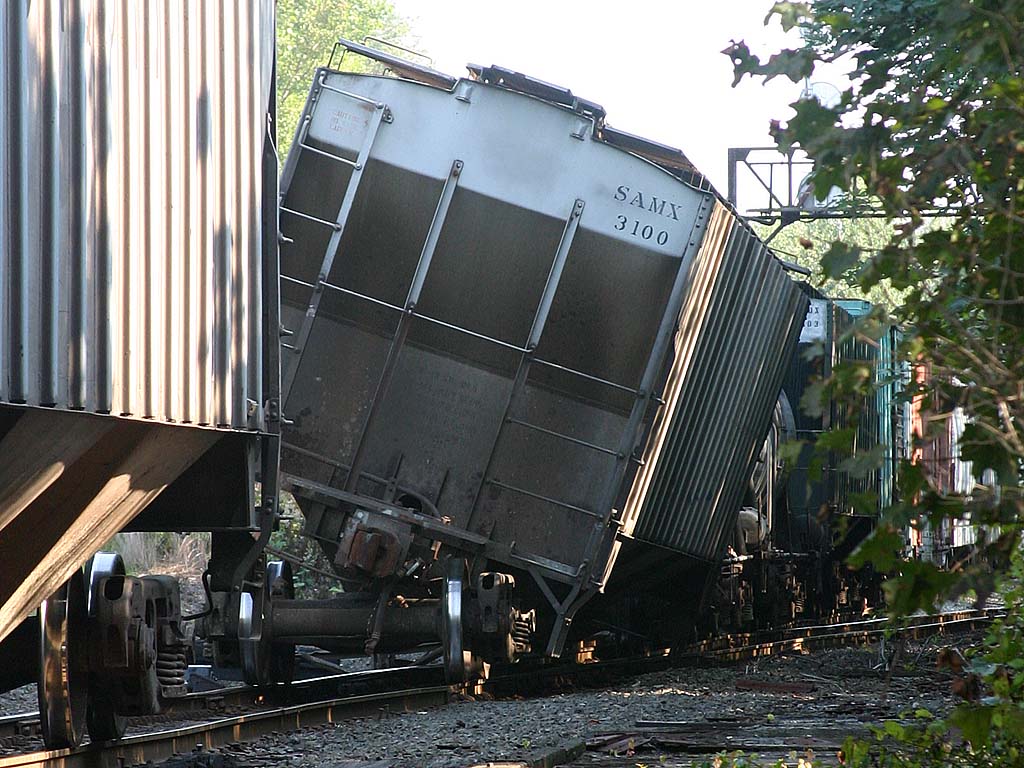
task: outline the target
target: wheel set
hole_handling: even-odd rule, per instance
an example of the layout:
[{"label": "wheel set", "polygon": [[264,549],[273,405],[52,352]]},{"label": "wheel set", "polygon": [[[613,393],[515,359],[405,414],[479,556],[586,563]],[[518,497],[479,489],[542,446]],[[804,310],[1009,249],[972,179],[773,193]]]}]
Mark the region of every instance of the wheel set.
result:
[{"label": "wheel set", "polygon": [[87,601],[83,573],[77,570],[74,575],[41,605],[39,615],[40,642],[39,677],[38,685],[40,722],[44,741],[49,748],[60,748],[76,746],[82,741],[87,727],[87,713],[89,702],[89,667],[87,633],[88,626]]},{"label": "wheel set", "polygon": [[271,602],[273,598],[291,599],[295,597],[293,574],[291,564],[283,561],[272,561],[267,564],[262,585],[242,592],[239,602],[238,631],[240,658],[244,680],[251,685],[265,685],[290,682],[294,674],[295,644],[286,642],[274,642],[269,629],[269,617],[272,610]]}]

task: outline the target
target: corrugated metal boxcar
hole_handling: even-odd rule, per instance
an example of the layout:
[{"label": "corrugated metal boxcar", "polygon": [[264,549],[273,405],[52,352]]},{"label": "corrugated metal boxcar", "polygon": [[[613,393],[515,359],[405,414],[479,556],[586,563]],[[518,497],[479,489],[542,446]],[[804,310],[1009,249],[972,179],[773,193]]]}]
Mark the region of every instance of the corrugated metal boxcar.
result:
[{"label": "corrugated metal boxcar", "polygon": [[449,552],[475,557],[472,573],[507,568],[555,614],[548,651],[557,653],[575,611],[606,583],[622,542],[639,540],[704,564],[718,562],[731,532],[753,455],[764,435],[807,302],[769,251],[718,197],[678,151],[614,130],[600,107],[565,90],[498,67],[470,67],[471,77],[458,79],[346,42],[346,46],[385,63],[399,78],[319,70],[283,176],[282,318],[291,335],[284,353],[284,410],[289,421],[281,458],[308,524],[340,572],[353,579],[393,579],[416,570],[414,536],[441,541]]},{"label": "corrugated metal boxcar", "polygon": [[[879,513],[894,502],[894,478],[899,460],[906,455],[899,395],[905,383],[905,371],[895,354],[900,330],[866,321],[856,324],[873,309],[867,301],[830,299],[804,284],[810,303],[796,352],[786,364],[785,380],[769,440],[751,485],[750,506],[742,515],[735,546],[736,556],[731,558],[716,592],[715,607],[720,622],[735,629],[776,625],[797,619],[826,621],[859,614],[881,603],[880,577],[868,568],[854,573],[845,564],[846,557],[874,528]],[[869,387],[855,404],[829,396],[818,385],[836,373],[839,365],[869,369],[864,377]],[[876,454],[880,465],[863,472],[850,468],[846,451],[823,451],[816,446],[823,433],[849,429],[850,446],[858,455]],[[777,460],[787,441],[801,441],[797,455],[784,462]]]},{"label": "corrugated metal boxcar", "polygon": [[[276,335],[263,327],[276,295],[275,222],[276,174],[268,117],[273,111],[274,3],[270,0],[179,0],[113,3],[10,0],[0,7],[0,248],[0,405],[0,523],[0,556],[4,563],[0,636],[219,439],[221,429],[251,434],[269,430],[263,407],[276,388]],[[249,448],[234,438],[238,455]]]},{"label": "corrugated metal boxcar", "polygon": [[[853,332],[855,322],[870,311],[871,304],[858,300],[836,300],[827,298],[806,285],[811,304],[798,351],[788,367],[784,391],[793,415],[796,438],[809,442],[790,472],[787,480],[789,517],[786,523],[789,530],[779,531],[797,551],[829,546],[822,525],[825,513],[849,516],[857,526],[862,515],[866,530],[870,528],[876,512],[889,506],[894,500],[894,479],[898,462],[904,455],[904,439],[898,398],[905,375],[896,362],[895,350],[900,336],[897,328],[887,328],[875,339]],[[808,388],[816,380],[826,379],[837,365],[861,362],[872,368],[874,393],[866,397],[860,407],[854,446],[857,451],[882,450],[882,465],[862,476],[854,477],[838,467],[845,456],[831,456],[823,462],[821,481],[811,481],[807,473],[814,455],[813,444],[823,430],[843,428],[847,423],[846,406],[830,401],[819,416],[808,415],[801,403]],[[866,502],[869,494],[876,496],[868,515],[863,503],[857,503],[856,493]],[[818,344],[817,354],[810,354]]]}]

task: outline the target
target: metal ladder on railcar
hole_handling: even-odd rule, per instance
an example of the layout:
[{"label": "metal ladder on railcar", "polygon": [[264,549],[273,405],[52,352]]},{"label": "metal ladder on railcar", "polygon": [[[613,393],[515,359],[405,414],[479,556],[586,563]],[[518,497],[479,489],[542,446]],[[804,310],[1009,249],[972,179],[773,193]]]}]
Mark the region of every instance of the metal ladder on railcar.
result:
[{"label": "metal ladder on railcar", "polygon": [[[624,385],[540,358],[535,355],[584,209],[584,200],[577,200],[566,222],[525,346],[519,349],[520,360],[472,507],[472,511],[465,527],[470,528],[482,505],[485,488],[491,486],[594,518],[593,534],[585,550],[591,552],[605,524],[611,498],[630,459],[634,433],[647,400],[650,375],[646,375],[639,388]],[[615,467],[601,497],[609,501],[598,510],[587,509],[562,499],[553,498],[501,480],[496,474],[498,452],[510,424],[615,458]],[[533,365],[548,367],[597,384],[627,393],[635,398],[630,419],[618,446],[612,448],[578,438],[528,421],[515,415],[527,383],[530,370]],[[585,586],[582,573],[577,574],[565,598],[557,597],[544,576],[534,567],[529,572],[557,614],[554,630],[548,644],[547,654],[560,646],[575,614],[595,592]]]},{"label": "metal ladder on railcar", "polygon": [[[303,118],[303,124],[298,139],[298,152],[311,152],[353,169],[334,220],[323,219],[305,212],[280,205],[280,211],[332,229],[314,285],[283,273],[280,280],[310,289],[310,297],[302,323],[291,342],[282,341],[281,347],[289,353],[282,368],[281,402],[285,403],[296,375],[301,357],[315,322],[331,270],[373,146],[380,126],[386,119],[386,104],[325,84],[325,76],[322,72],[317,81],[317,89],[341,95],[371,108],[368,128],[355,160],[350,160],[308,144],[308,136],[315,112],[322,99],[315,97],[311,106]],[[298,166],[297,155],[291,167]]]}]

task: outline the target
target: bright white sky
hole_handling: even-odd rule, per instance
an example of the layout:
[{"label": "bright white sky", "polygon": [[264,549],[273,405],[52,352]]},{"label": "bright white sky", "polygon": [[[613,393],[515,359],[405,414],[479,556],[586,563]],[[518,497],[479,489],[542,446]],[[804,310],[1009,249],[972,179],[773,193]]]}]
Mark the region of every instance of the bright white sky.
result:
[{"label": "bright white sky", "polygon": [[466,62],[502,66],[572,89],[573,93],[603,105],[613,126],[683,150],[724,195],[727,186],[726,150],[733,146],[769,146],[768,124],[771,119],[786,119],[791,113],[787,105],[799,96],[800,86],[778,77],[766,86],[748,79],[732,89],[732,63],[721,52],[732,39],[745,40],[756,53],[766,54],[785,46],[787,37],[775,21],[769,28],[762,25],[771,0],[718,0],[717,4],[692,0],[593,1],[585,4],[576,0],[523,0],[501,3],[464,0],[392,0],[398,11],[409,19],[420,48],[433,57],[436,69],[461,76]]}]

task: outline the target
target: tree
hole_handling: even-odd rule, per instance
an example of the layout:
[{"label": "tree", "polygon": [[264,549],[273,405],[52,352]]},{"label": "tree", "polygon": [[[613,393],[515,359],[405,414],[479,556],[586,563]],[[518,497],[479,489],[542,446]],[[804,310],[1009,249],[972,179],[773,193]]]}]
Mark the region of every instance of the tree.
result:
[{"label": "tree", "polygon": [[[408,33],[408,24],[396,11],[389,0],[279,0],[277,7],[277,77],[278,143],[282,161],[286,156],[316,68],[327,64],[335,44],[342,37],[359,41],[371,36],[394,42],[401,42]],[[353,69],[363,63],[353,59]]]},{"label": "tree", "polygon": [[[819,196],[834,186],[869,195],[898,226],[883,246],[865,260],[860,250],[840,240],[831,244],[821,263],[827,277],[854,279],[867,292],[882,284],[900,292],[902,300],[893,313],[907,330],[904,359],[930,370],[929,398],[964,407],[972,421],[960,446],[963,458],[973,461],[978,483],[969,499],[950,498],[915,466],[904,466],[901,503],[885,513],[859,557],[903,572],[887,584],[893,606],[904,612],[932,606],[938,597],[972,588],[981,594],[998,585],[1008,605],[1009,616],[989,633],[986,658],[978,662],[993,695],[982,703],[961,708],[954,717],[976,751],[969,764],[1017,765],[1024,761],[1024,645],[1021,533],[1024,528],[1024,249],[1024,0],[819,0],[811,4],[776,2],[769,15],[802,32],[802,45],[761,60],[740,41],[725,51],[733,60],[737,76],[808,78],[818,62],[844,62],[850,67],[849,84],[835,108],[801,99],[789,124],[771,127],[782,150],[798,144],[815,160],[814,182]],[[946,574],[927,564],[899,565],[900,532],[918,521],[968,515],[991,534],[978,548],[985,560]],[[936,211],[946,216],[944,226],[925,226]],[[844,381],[832,382],[841,395]]]},{"label": "tree", "polygon": [[796,221],[772,236],[773,228],[755,224],[755,228],[763,238],[771,237],[772,249],[790,261],[811,270],[810,280],[827,295],[834,297],[864,299],[891,312],[902,303],[903,293],[886,284],[879,284],[866,289],[861,284],[855,269],[837,277],[828,276],[825,269],[826,259],[831,243],[840,242],[859,249],[865,256],[855,265],[858,270],[871,255],[882,249],[889,241],[893,225],[891,221],[877,216],[851,219],[835,218]]}]

